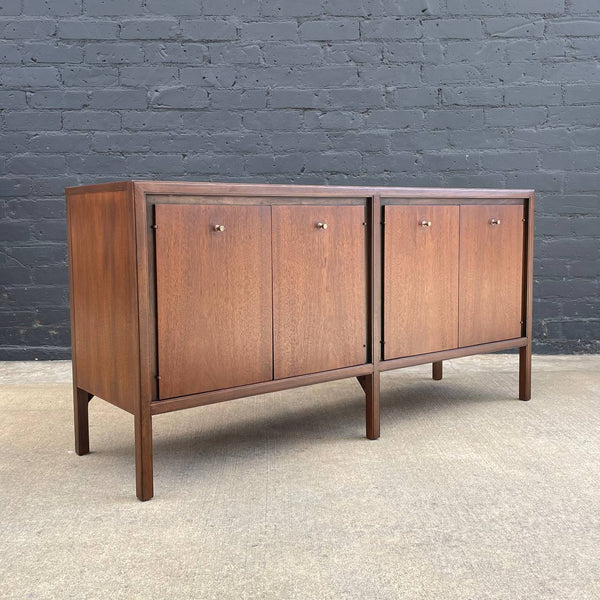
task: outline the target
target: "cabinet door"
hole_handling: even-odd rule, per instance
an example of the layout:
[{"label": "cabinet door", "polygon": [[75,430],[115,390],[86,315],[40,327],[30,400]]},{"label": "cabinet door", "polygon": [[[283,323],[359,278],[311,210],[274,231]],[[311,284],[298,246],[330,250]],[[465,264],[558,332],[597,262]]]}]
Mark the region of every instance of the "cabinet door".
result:
[{"label": "cabinet door", "polygon": [[367,284],[366,275],[365,206],[296,206],[273,206],[273,213],[274,367],[275,379],[366,363]]},{"label": "cabinet door", "polygon": [[409,356],[458,347],[458,296],[459,206],[418,206],[385,206],[384,253],[384,359]]},{"label": "cabinet door", "polygon": [[271,268],[270,207],[206,205],[165,205],[156,205],[156,270],[158,335],[159,397],[165,398],[270,380],[272,376],[272,303]]},{"label": "cabinet door", "polygon": [[463,205],[460,209],[460,280],[459,335],[460,346],[465,346],[520,337],[522,330],[524,220],[524,207],[520,205]]}]

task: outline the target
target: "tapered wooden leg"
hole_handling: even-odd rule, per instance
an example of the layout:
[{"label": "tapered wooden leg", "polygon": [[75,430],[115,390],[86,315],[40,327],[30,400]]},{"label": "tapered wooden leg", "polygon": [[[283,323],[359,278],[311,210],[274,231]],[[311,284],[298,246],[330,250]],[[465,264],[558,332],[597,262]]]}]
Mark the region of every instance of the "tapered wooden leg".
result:
[{"label": "tapered wooden leg", "polygon": [[443,376],[443,361],[439,361],[437,362],[433,362],[432,365],[432,379],[435,380],[441,380]]},{"label": "tapered wooden leg", "polygon": [[366,392],[366,376],[357,376],[356,378],[358,382],[364,391]]},{"label": "tapered wooden leg", "polygon": [[75,452],[79,455],[84,455],[89,453],[89,432],[88,409],[88,405],[93,395],[79,388],[74,387],[74,423],[75,445]]},{"label": "tapered wooden leg", "polygon": [[135,454],[136,476],[136,491],[138,499],[142,501],[147,501],[153,497],[153,461],[152,438],[152,418],[150,414],[134,415],[135,423]]},{"label": "tapered wooden leg", "polygon": [[519,349],[519,400],[527,401],[531,399],[531,363],[532,357],[531,344],[529,343],[528,345]]},{"label": "tapered wooden leg", "polygon": [[379,406],[380,394],[380,374],[378,372],[364,376],[364,388],[366,396],[366,437],[369,439],[377,439],[380,435],[380,410]]}]

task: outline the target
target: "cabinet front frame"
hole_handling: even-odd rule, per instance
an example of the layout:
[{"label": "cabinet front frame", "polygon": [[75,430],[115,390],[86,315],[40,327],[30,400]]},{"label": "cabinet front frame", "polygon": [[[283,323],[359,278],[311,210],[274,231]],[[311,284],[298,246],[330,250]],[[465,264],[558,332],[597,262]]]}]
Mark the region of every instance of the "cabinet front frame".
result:
[{"label": "cabinet front frame", "polygon": [[[140,326],[140,380],[141,396],[140,411],[147,415],[164,413],[223,401],[345,378],[360,377],[389,370],[477,354],[520,348],[522,352],[531,352],[533,274],[533,232],[534,191],[528,190],[488,190],[464,189],[361,187],[291,186],[245,184],[192,184],[176,182],[132,182],[136,219],[136,240],[138,252],[138,299]],[[157,352],[155,261],[154,236],[152,232],[154,221],[154,203],[286,204],[290,203],[320,205],[341,204],[365,204],[367,225],[367,276],[368,286],[367,307],[367,363],[356,366],[169,399],[157,400]],[[383,321],[382,290],[382,256],[383,206],[395,204],[510,204],[525,205],[527,223],[524,228],[523,277],[523,335],[518,338],[396,359],[382,360]]]},{"label": "cabinet front frame", "polygon": [[[526,194],[511,193],[507,189],[506,198],[492,193],[488,196],[472,194],[467,197],[462,196],[463,190],[454,190],[448,189],[447,195],[430,197],[424,189],[423,194],[381,196],[381,206],[406,205],[519,205],[524,207],[525,221],[523,240],[522,317],[521,337],[484,343],[471,346],[464,346],[441,351],[384,360],[378,365],[378,370],[383,371],[452,359],[466,356],[518,348],[531,350],[533,258],[533,222],[534,196],[533,192]],[[385,338],[383,312],[381,318],[382,342]],[[382,226],[385,227],[384,216],[382,212]]]},{"label": "cabinet front frame", "polygon": [[365,288],[367,312],[364,317],[367,321],[367,358],[365,363],[342,368],[270,380],[262,382],[162,399],[159,398],[158,333],[156,273],[155,216],[155,206],[161,204],[198,205],[224,205],[275,206],[279,205],[330,206],[363,206],[365,211],[366,233],[366,279],[368,284],[372,271],[371,230],[372,197],[342,196],[332,194],[328,197],[319,197],[309,194],[305,196],[299,194],[289,195],[223,195],[218,189],[213,195],[202,191],[179,194],[145,193],[139,192],[138,205],[144,203],[138,214],[139,222],[145,223],[146,236],[141,247],[146,249],[143,253],[147,266],[147,286],[145,286],[147,307],[147,351],[144,362],[150,389],[149,398],[152,414],[156,414],[279,390],[350,377],[359,377],[373,373],[372,348],[373,331],[369,317],[370,308],[374,301],[370,285]]}]

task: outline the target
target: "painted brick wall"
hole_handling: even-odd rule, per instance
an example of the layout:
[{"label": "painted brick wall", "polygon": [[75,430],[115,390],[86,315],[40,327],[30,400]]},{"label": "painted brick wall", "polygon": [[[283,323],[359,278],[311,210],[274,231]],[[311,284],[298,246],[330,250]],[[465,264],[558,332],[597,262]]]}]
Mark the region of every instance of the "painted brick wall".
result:
[{"label": "painted brick wall", "polygon": [[0,358],[63,358],[69,355],[68,301],[63,188],[71,185],[128,178],[428,186],[532,187],[538,190],[535,277],[535,337],[538,351],[599,351],[600,113],[600,3],[590,0],[0,0],[0,120],[1,267]]}]

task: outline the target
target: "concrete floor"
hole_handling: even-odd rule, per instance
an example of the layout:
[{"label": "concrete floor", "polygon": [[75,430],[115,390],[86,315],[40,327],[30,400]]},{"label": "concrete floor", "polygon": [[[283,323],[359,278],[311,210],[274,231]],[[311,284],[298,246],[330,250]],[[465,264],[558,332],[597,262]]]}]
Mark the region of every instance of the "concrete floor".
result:
[{"label": "concrete floor", "polygon": [[324,384],[155,417],[155,499],[144,504],[135,500],[132,417],[95,398],[90,405],[92,454],[80,458],[73,453],[70,363],[0,363],[0,597],[10,599],[40,598],[282,599],[595,599],[600,598],[600,356],[534,357],[533,400],[528,403],[517,401],[517,356],[489,355],[446,362],[444,381],[431,381],[429,365],[385,374],[382,380],[382,437],[375,442],[364,439],[363,394],[355,380]]}]

